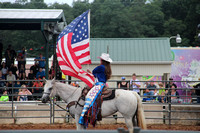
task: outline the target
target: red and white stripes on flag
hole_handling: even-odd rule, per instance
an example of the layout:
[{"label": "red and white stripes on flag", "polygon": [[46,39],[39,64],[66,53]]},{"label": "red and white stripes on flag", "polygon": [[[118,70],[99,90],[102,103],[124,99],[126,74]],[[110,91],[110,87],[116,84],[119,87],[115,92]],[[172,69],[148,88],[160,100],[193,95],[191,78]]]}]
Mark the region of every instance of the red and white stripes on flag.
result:
[{"label": "red and white stripes on flag", "polygon": [[89,14],[89,10],[88,10],[71,22],[61,33],[58,38],[57,45],[57,50],[56,48],[58,63],[63,73],[66,75],[72,76],[81,80],[86,83],[89,87],[92,87],[94,82],[94,76],[90,73],[86,72],[82,70],[82,64],[91,64],[90,54],[89,45]]}]

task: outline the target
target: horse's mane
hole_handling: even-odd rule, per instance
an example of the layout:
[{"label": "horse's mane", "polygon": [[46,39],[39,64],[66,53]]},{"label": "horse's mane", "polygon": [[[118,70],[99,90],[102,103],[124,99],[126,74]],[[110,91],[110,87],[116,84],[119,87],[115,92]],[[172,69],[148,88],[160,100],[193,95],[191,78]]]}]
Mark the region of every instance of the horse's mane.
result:
[{"label": "horse's mane", "polygon": [[[65,90],[65,87],[67,91],[67,88],[75,90],[77,87],[75,87],[69,84],[60,82],[59,81],[55,81],[54,86],[53,84],[52,90],[50,95],[50,99],[51,98],[58,94],[59,93],[57,93],[59,88],[60,88],[62,85]],[[57,85],[59,86],[56,86]]]}]

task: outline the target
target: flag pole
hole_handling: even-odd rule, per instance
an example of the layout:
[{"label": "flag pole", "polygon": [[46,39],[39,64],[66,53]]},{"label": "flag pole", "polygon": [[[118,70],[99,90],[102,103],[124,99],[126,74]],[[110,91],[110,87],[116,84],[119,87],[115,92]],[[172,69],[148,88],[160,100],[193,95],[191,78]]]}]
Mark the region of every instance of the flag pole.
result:
[{"label": "flag pole", "polygon": [[109,46],[107,44],[107,54],[109,54]]},{"label": "flag pole", "polygon": [[[89,41],[89,46],[90,44],[90,10],[89,8],[88,19],[88,29]],[[87,66],[87,69],[89,69],[89,63]]]}]

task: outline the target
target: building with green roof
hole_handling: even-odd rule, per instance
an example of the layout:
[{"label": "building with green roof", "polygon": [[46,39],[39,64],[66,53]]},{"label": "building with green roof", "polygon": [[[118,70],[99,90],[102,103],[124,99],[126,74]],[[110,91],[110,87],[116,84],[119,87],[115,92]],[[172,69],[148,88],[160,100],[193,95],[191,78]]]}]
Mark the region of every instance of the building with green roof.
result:
[{"label": "building with green roof", "polygon": [[[111,64],[112,70],[112,76],[111,80],[120,80],[122,76],[128,77],[126,79],[126,81],[130,79],[133,73],[136,73],[139,79],[143,76],[163,76],[163,79],[167,79],[170,75],[171,69],[171,65],[173,61],[172,59],[170,45],[169,38],[91,38],[90,43],[90,47],[92,64],[89,67],[91,71],[95,67],[100,63],[99,59],[97,57],[101,55],[101,53],[106,53],[108,52],[113,61]],[[87,70],[87,66],[83,66],[84,71],[86,68]]]}]

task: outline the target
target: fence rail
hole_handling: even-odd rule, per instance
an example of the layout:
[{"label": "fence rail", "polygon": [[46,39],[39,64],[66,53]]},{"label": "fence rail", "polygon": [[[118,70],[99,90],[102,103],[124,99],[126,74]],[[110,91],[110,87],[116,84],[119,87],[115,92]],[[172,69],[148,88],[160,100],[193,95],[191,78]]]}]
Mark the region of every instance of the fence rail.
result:
[{"label": "fence rail", "polygon": [[[49,118],[49,123],[55,123],[55,119],[63,119],[63,118],[67,120],[71,119],[72,117],[68,115],[61,117],[59,115],[59,117],[54,114],[57,112],[64,112],[64,110],[55,108],[55,104],[53,103],[56,103],[62,106],[67,106],[65,105],[67,104],[62,101],[57,101],[51,100],[51,102],[46,104],[42,104],[41,101],[24,101],[26,102],[20,101],[14,101],[14,97],[18,97],[18,94],[14,94],[14,89],[19,89],[19,88],[13,86],[11,87],[6,87],[6,89],[10,89],[11,91],[10,90],[11,93],[7,96],[11,97],[11,101],[7,102],[0,102],[0,106],[5,106],[5,108],[1,108],[0,109],[0,114],[7,112],[11,113],[10,114],[9,116],[4,116],[0,115],[0,119],[16,119],[21,118],[19,119],[34,118]],[[199,121],[200,119],[200,118],[180,118],[182,119],[172,117],[172,113],[200,113],[200,104],[198,103],[192,103],[189,101],[193,98],[197,98],[200,97],[200,96],[192,96],[187,94],[189,94],[191,90],[195,90],[199,88],[176,88],[178,89],[186,91],[186,95],[180,95],[178,96],[180,100],[182,102],[172,102],[172,98],[177,96],[175,96],[171,95],[171,92],[172,88],[156,88],[157,90],[164,89],[169,91],[167,92],[169,92],[167,96],[159,96],[168,98],[168,102],[162,103],[158,102],[154,99],[147,102],[143,102],[144,105],[157,105],[162,106],[163,110],[151,110],[153,109],[147,110],[143,110],[147,113],[163,113],[163,117],[156,117],[150,116],[152,117],[146,117],[146,119],[164,120],[163,121],[163,123],[168,124],[172,124],[171,122],[172,120],[179,121],[187,120],[194,121]],[[47,112],[49,113],[44,116],[16,116],[16,113],[22,112],[26,112],[27,111],[38,112],[42,111],[43,112]],[[48,109],[19,109],[19,105],[36,105],[42,107],[48,107]],[[175,106],[180,106],[184,107],[189,106],[198,108],[198,110],[187,110],[189,109],[183,110],[173,110],[173,107],[177,107]],[[42,95],[42,93],[38,93],[38,94],[33,93],[32,98],[37,96],[38,100]],[[106,118],[111,118],[116,119],[123,118],[118,116],[114,115]],[[18,80],[21,82],[35,82],[35,80]],[[147,98],[151,96],[149,95],[145,95],[141,93],[141,98]],[[29,89],[43,89],[40,87],[26,87]],[[155,81],[153,82],[158,82],[169,83],[169,81]],[[148,89],[146,88],[140,88],[140,92],[143,92],[143,90]],[[115,80],[116,81],[109,81],[115,83],[120,82]],[[5,87],[0,87],[0,90],[5,89]],[[173,81],[176,82],[187,82],[185,81]],[[187,81],[190,82],[200,82],[198,81]],[[62,79],[62,82],[68,82],[67,80],[63,81]],[[115,87],[111,88],[114,89],[118,89]],[[6,108],[7,107],[11,107],[11,109]],[[75,80],[73,81],[69,81],[71,82],[75,82]],[[147,81],[140,81],[143,82],[147,82]],[[148,82],[152,82],[153,81],[149,81]],[[43,80],[40,81],[43,82]],[[6,82],[8,81],[3,81]]]}]

